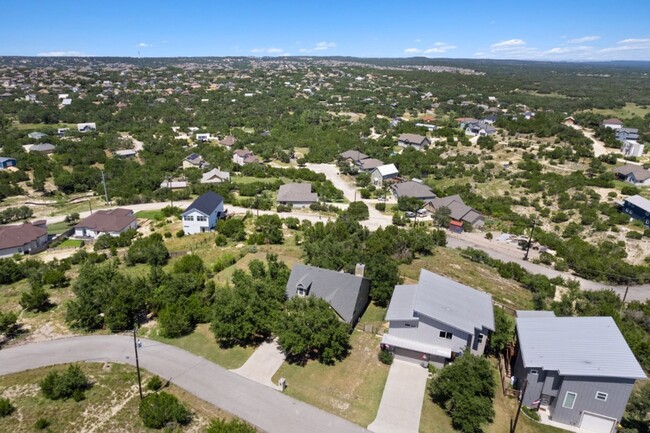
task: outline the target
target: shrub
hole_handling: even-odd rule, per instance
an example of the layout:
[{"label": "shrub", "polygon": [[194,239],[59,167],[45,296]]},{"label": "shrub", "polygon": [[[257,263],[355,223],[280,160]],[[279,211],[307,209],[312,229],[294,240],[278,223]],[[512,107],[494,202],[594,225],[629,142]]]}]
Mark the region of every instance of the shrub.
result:
[{"label": "shrub", "polygon": [[284,212],[291,212],[293,206],[280,204],[276,207],[276,211],[279,213]]},{"label": "shrub", "polygon": [[0,418],[5,417],[10,415],[15,411],[15,407],[11,404],[10,400],[5,398],[0,398]]},{"label": "shrub", "polygon": [[218,234],[215,238],[215,245],[221,247],[227,245],[228,241],[228,238],[222,234]]},{"label": "shrub", "polygon": [[522,410],[526,416],[527,415],[530,418],[536,421],[540,421],[540,416],[536,410],[529,408],[525,406],[522,406]]},{"label": "shrub", "polygon": [[621,188],[621,194],[626,195],[636,195],[640,193],[641,191],[640,189],[634,186],[630,185],[626,185]]},{"label": "shrub", "polygon": [[235,419],[230,421],[226,421],[222,419],[213,420],[206,430],[206,433],[255,433],[258,431],[256,429],[242,421]]},{"label": "shrub", "polygon": [[43,430],[50,426],[50,421],[44,418],[40,418],[36,421],[35,426],[35,428],[39,430]]},{"label": "shrub", "polygon": [[381,349],[378,356],[379,361],[383,363],[383,364],[390,365],[392,364],[394,359],[394,355],[389,351],[385,349]]},{"label": "shrub", "polygon": [[83,393],[89,386],[88,380],[79,366],[75,365],[70,365],[64,373],[54,372],[50,372],[39,384],[44,395],[51,400],[66,399],[73,397],[75,401],[79,401],[83,399]]},{"label": "shrub", "polygon": [[159,376],[155,376],[151,377],[147,383],[147,389],[153,391],[157,391],[161,389],[162,387],[162,382]]},{"label": "shrub", "polygon": [[169,232],[164,232],[164,237],[168,239],[172,237],[172,234]]},{"label": "shrub", "polygon": [[154,394],[150,394],[144,397],[139,406],[139,415],[146,427],[156,429],[162,429],[167,424],[172,422],[184,425],[188,424],[191,419],[191,414],[178,400],[175,396],[164,392]]},{"label": "shrub", "polygon": [[185,234],[183,229],[181,229],[176,232],[176,237],[178,238],[182,238]]},{"label": "shrub", "polygon": [[213,272],[218,273],[237,262],[237,260],[235,256],[229,253],[223,253],[217,260],[213,266]]},{"label": "shrub", "polygon": [[293,217],[289,217],[284,219],[284,223],[286,227],[293,230],[297,230],[298,229],[300,225],[300,220],[297,218]]},{"label": "shrub", "polygon": [[385,203],[380,202],[375,204],[375,208],[379,211],[384,212],[386,209],[386,203]]},{"label": "shrub", "polygon": [[635,231],[629,231],[626,235],[627,238],[634,239],[640,239],[643,237],[643,233]]},{"label": "shrub", "polygon": [[485,235],[485,238],[489,240],[492,240],[493,238],[493,234],[491,232],[487,232]]}]

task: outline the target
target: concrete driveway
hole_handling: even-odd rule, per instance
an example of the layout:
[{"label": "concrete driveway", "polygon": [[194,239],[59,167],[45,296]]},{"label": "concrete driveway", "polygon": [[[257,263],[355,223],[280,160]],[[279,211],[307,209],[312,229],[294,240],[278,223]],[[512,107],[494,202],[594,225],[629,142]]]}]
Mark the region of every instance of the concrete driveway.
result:
[{"label": "concrete driveway", "polygon": [[391,366],[376,419],[367,428],[376,433],[418,433],[419,429],[421,412],[428,374],[428,370],[417,364],[399,360],[394,360]]},{"label": "concrete driveway", "polygon": [[[205,359],[175,347],[142,338],[143,347],[139,351],[139,359],[141,367],[172,382],[196,396],[247,421],[267,433],[363,433],[368,431],[352,423],[233,373]],[[0,376],[50,365],[75,362],[113,362],[135,365],[133,339],[127,335],[73,337],[13,347],[0,350]]]},{"label": "concrete driveway", "polygon": [[283,353],[275,340],[271,342],[266,342],[259,346],[242,367],[230,371],[239,375],[277,390],[280,390],[279,385],[273,383],[272,378],[283,363],[285,359],[284,353]]}]

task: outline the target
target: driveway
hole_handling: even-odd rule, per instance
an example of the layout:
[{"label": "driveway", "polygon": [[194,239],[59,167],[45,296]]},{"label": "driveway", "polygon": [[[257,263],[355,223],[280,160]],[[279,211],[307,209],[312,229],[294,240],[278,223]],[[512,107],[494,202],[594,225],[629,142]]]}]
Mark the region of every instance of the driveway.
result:
[{"label": "driveway", "polygon": [[271,342],[266,342],[259,346],[242,367],[230,371],[261,384],[277,390],[281,389],[279,385],[272,383],[272,377],[282,365],[285,359],[284,353],[283,353],[275,340]]},{"label": "driveway", "polygon": [[[368,433],[365,429],[341,418],[291,398],[274,390],[233,373],[209,361],[178,348],[142,338],[143,347],[139,351],[139,359],[141,367],[168,380],[196,396],[243,419],[265,432],[290,433]],[[0,376],[50,365],[75,362],[114,362],[134,365],[134,349],[132,337],[116,335],[73,337],[25,345],[0,350]]]},{"label": "driveway", "polygon": [[428,370],[415,363],[398,360],[394,360],[391,366],[376,419],[367,428],[376,433],[418,433],[419,429],[421,412],[428,374]]}]

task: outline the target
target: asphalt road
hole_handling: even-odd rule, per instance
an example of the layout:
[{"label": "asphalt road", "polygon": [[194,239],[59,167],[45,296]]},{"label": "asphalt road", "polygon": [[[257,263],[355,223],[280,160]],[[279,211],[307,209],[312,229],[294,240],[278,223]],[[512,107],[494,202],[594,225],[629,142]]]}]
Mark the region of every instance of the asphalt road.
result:
[{"label": "asphalt road", "polygon": [[[139,361],[141,367],[173,383],[200,398],[239,417],[269,433],[368,433],[367,430],[341,418],[296,400],[270,388],[240,376],[202,358],[175,347],[149,340],[142,339],[143,346],[139,351]],[[4,375],[51,365],[76,362],[112,362],[135,365],[133,338],[126,336],[90,336],[74,337],[29,344],[0,350],[0,375]]]}]

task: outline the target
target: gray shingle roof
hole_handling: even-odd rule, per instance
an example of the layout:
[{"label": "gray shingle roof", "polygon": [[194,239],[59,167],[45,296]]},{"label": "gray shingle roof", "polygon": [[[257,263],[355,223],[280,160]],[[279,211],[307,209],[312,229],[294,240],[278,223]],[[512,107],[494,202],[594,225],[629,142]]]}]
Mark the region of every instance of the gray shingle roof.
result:
[{"label": "gray shingle roof", "polygon": [[547,317],[521,318],[517,319],[517,334],[525,367],[536,367],[558,372],[562,375],[631,378],[645,378],[645,375],[614,321],[611,317]]},{"label": "gray shingle roof", "polygon": [[380,166],[384,166],[384,162],[380,160],[372,158],[368,158],[361,160],[359,164],[362,170],[371,170]]},{"label": "gray shingle roof", "polygon": [[289,183],[280,186],[278,193],[277,200],[279,202],[318,202],[318,194],[311,192],[311,183]]},{"label": "gray shingle roof", "polygon": [[[286,293],[289,298],[296,296],[298,283],[309,290],[309,296],[314,296],[327,301],[342,319],[349,323],[353,323],[355,310],[360,296],[367,296],[370,280],[354,275],[301,264],[293,266],[286,288]],[[367,302],[367,298],[362,301]]]},{"label": "gray shingle roof", "polygon": [[363,153],[356,150],[349,150],[339,154],[339,156],[343,159],[351,159],[355,161],[358,161],[363,160],[369,158],[369,156]]},{"label": "gray shingle roof", "polygon": [[625,164],[624,166],[618,167],[613,170],[614,172],[623,176],[627,176],[633,173],[635,179],[642,182],[650,178],[650,170],[645,169],[641,166],[634,164]]},{"label": "gray shingle roof", "polygon": [[419,145],[430,144],[430,140],[425,136],[409,133],[404,133],[399,135],[398,141],[403,142],[406,144],[412,144]]},{"label": "gray shingle roof", "polygon": [[213,191],[208,191],[200,196],[196,199],[190,204],[183,214],[184,214],[192,210],[197,210],[205,214],[206,216],[211,214],[224,200],[222,196],[218,194]]},{"label": "gray shingle roof", "polygon": [[386,317],[387,321],[414,318],[416,313],[427,316],[465,332],[473,334],[475,329],[487,328],[494,331],[494,315],[491,295],[472,288],[422,268],[418,284],[410,285],[396,286]]},{"label": "gray shingle roof", "polygon": [[427,186],[418,182],[410,181],[402,182],[394,185],[393,188],[394,193],[399,197],[412,197],[422,199],[432,199],[436,197],[435,193]]},{"label": "gray shingle roof", "polygon": [[55,150],[55,145],[54,145],[50,143],[44,143],[40,144],[34,144],[29,147],[29,151],[32,152],[47,152]]}]

